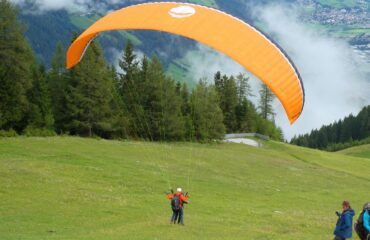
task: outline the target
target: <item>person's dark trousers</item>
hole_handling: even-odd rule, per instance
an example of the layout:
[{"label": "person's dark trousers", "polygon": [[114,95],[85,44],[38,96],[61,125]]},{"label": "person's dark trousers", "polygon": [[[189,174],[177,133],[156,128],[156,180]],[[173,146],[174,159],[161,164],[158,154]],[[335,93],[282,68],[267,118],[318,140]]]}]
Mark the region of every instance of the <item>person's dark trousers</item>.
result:
[{"label": "person's dark trousers", "polygon": [[178,214],[178,224],[184,225],[184,216],[183,207],[181,207]]},{"label": "person's dark trousers", "polygon": [[179,217],[179,213],[180,211],[173,210],[173,213],[171,219],[171,223],[174,223],[174,225]]},{"label": "person's dark trousers", "polygon": [[337,236],[333,239],[336,240],[344,240],[346,239],[338,236]]}]

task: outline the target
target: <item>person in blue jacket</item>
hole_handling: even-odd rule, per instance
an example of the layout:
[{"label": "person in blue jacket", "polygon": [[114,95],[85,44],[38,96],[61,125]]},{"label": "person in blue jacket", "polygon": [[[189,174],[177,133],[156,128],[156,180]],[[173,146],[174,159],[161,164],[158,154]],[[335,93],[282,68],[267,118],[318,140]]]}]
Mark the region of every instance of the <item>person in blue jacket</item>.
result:
[{"label": "person in blue jacket", "polygon": [[344,240],[352,237],[352,224],[353,218],[355,214],[354,210],[351,207],[349,202],[347,201],[343,201],[342,205],[343,211],[342,213],[336,212],[338,217],[338,219],[334,233],[335,237],[334,240]]},{"label": "person in blue jacket", "polygon": [[368,239],[370,240],[370,205],[365,211],[363,215],[363,225],[366,231],[367,240]]}]

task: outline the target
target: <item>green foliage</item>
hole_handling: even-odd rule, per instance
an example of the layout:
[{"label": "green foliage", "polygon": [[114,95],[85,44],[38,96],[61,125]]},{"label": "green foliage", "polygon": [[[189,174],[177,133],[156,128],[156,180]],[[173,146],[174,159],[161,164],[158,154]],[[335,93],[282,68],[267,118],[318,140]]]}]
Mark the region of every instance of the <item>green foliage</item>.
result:
[{"label": "green foliage", "polygon": [[261,83],[260,88],[259,94],[260,94],[259,106],[258,107],[260,111],[260,115],[261,115],[263,119],[267,120],[268,119],[274,119],[275,113],[272,106],[272,103],[275,98],[274,94],[271,91],[268,87],[268,86],[263,83]]},{"label": "green foliage", "polygon": [[139,67],[139,61],[136,56],[131,42],[128,42],[122,58],[120,62],[120,67],[124,73],[120,76],[119,85],[121,95],[124,100],[125,108],[130,118],[130,124],[129,129],[131,136],[153,140],[181,140],[184,136],[184,121],[181,110],[182,102],[181,96],[178,94],[175,82],[167,77],[164,72],[163,67],[155,55],[150,61],[144,56]]},{"label": "green foliage", "polygon": [[11,129],[7,130],[0,130],[0,138],[3,137],[14,137],[18,136],[17,132],[15,130]]},{"label": "green foliage", "polygon": [[224,122],[227,132],[230,133],[236,132],[238,123],[237,122],[236,110],[238,103],[238,90],[236,81],[233,76],[229,77],[225,75],[221,76],[220,72],[215,74],[215,86],[218,93],[220,97],[220,106],[222,110],[224,117]]},{"label": "green foliage", "polygon": [[195,131],[193,123],[192,114],[192,108],[190,99],[191,95],[186,83],[183,84],[177,83],[181,85],[177,87],[177,94],[181,96],[182,100],[181,110],[184,121],[185,126],[184,139],[190,141],[194,140]]},{"label": "green foliage", "polygon": [[370,137],[362,140],[357,140],[344,143],[337,143],[331,144],[326,147],[326,150],[333,152],[338,151],[345,149],[351,148],[357,146],[365,145],[370,144]]},{"label": "green foliage", "polygon": [[64,129],[73,134],[91,137],[95,135],[111,138],[115,123],[113,122],[115,114],[115,110],[120,111],[120,109],[112,109],[114,99],[112,89],[114,85],[112,78],[111,70],[107,66],[105,60],[102,55],[102,51],[98,43],[93,42],[90,46],[80,64],[68,72],[67,77],[68,84],[65,91],[66,111],[65,109],[66,116],[64,122]]},{"label": "green foliage", "polygon": [[39,67],[35,66],[33,70],[33,86],[31,90],[29,95],[30,107],[30,111],[27,117],[28,121],[28,125],[36,128],[40,128],[53,129],[54,127],[54,116],[53,116],[51,103],[48,86],[47,86],[45,74],[43,67]]},{"label": "green foliage", "polygon": [[356,146],[362,144],[366,144],[370,135],[370,105],[362,109],[357,116],[350,115],[342,120],[326,126],[321,127],[319,130],[312,130],[310,134],[301,135],[292,139],[291,143],[301,146],[331,151],[336,151],[353,146]]},{"label": "green foliage", "polygon": [[284,140],[284,136],[281,128],[276,127],[274,123],[259,116],[258,120],[257,121],[257,132],[264,135],[268,136],[272,139],[278,141],[282,141]]},{"label": "green foliage", "polygon": [[273,116],[273,111],[271,103],[274,97],[267,87],[262,86],[261,95],[261,100],[263,103],[260,107],[262,110],[262,114],[258,114],[255,106],[248,98],[254,96],[249,83],[249,78],[242,74],[238,74],[236,77],[223,75],[219,72],[216,72],[214,79],[215,87],[220,98],[220,107],[222,110],[224,117],[224,123],[228,133],[245,132],[255,132],[266,135],[275,140],[282,141],[284,138],[281,129],[277,128],[272,120]]},{"label": "green foliage", "polygon": [[158,58],[154,56],[148,68],[148,96],[145,108],[149,122],[152,140],[165,140],[182,139],[184,132],[184,125],[181,110],[181,97],[176,92],[176,87],[175,82],[165,76],[162,66]]},{"label": "green foliage", "polygon": [[49,137],[56,136],[55,130],[54,132],[53,130],[46,128],[36,128],[34,127],[30,126],[26,128],[25,128],[23,132],[22,131],[22,135],[29,137]]},{"label": "green foliage", "polygon": [[214,86],[208,86],[204,80],[200,80],[199,84],[195,88],[191,96],[191,102],[192,122],[194,126],[195,132],[195,139],[202,141],[207,141],[217,139],[223,139],[225,132],[225,127],[223,123],[223,116],[221,108],[219,106],[219,97],[216,90]]},{"label": "green foliage", "polygon": [[344,150],[337,152],[343,154],[348,155],[365,158],[369,158],[370,160],[370,138],[367,139],[359,141],[361,142],[358,146],[347,148]]},{"label": "green foliage", "polygon": [[47,83],[50,94],[52,108],[52,112],[55,120],[55,129],[60,133],[64,123],[65,111],[66,108],[64,98],[65,93],[66,89],[66,80],[67,80],[65,72],[65,51],[63,47],[62,43],[59,42],[56,47],[56,49],[51,65],[52,67],[50,71],[47,76]]},{"label": "green foliage", "polygon": [[8,0],[0,0],[0,7],[0,76],[0,128],[5,129],[13,129],[20,131],[24,128],[26,124],[24,120],[29,108],[29,102],[27,98],[27,94],[32,85],[32,74],[31,67],[34,61],[32,51],[23,35],[23,26],[18,23],[16,11],[12,5]]}]

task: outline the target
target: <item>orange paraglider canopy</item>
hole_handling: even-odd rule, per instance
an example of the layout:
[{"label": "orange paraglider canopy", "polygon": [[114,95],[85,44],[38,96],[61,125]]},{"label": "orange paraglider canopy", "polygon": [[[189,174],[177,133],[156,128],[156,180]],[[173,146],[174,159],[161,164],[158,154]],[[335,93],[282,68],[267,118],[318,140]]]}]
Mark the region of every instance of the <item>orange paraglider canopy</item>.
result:
[{"label": "orange paraglider canopy", "polygon": [[111,13],[97,21],[76,39],[70,47],[67,54],[67,68],[69,69],[78,64],[89,44],[99,33],[114,30],[156,30],[175,34],[190,38],[209,46],[225,54],[236,61],[266,84],[278,98],[284,107],[292,125],[299,117],[303,109],[305,99],[303,86],[300,76],[293,63],[279,46],[255,28],[239,19],[218,10],[198,5],[186,3],[162,2],[158,3],[147,3],[128,7]]}]

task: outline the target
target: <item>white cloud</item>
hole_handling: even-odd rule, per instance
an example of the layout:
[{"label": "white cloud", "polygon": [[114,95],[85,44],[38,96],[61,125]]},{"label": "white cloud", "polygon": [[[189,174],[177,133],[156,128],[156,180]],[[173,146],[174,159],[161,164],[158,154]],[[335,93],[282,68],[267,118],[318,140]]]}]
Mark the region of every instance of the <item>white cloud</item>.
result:
[{"label": "white cloud", "polygon": [[[203,78],[207,79],[210,83],[213,83],[214,75],[218,70],[224,75],[236,75],[240,73],[244,73],[250,77],[250,83],[255,95],[257,96],[258,89],[260,85],[260,81],[250,73],[242,66],[229,57],[206,46],[201,44],[197,44],[195,51],[190,51],[185,55],[186,63],[189,67],[188,70],[190,75],[192,79],[197,80]],[[252,99],[252,101],[256,103],[258,99]]]},{"label": "white cloud", "polygon": [[[10,0],[15,4],[22,6],[26,6],[28,4],[32,3],[33,8],[31,10],[27,10],[26,9],[27,13],[36,14],[42,13],[46,11],[55,10],[59,10],[63,9],[72,12],[87,12],[92,9],[100,12],[105,13],[109,11],[111,7],[120,2],[122,3],[126,0],[113,0],[107,1],[85,0]],[[137,2],[142,2],[139,0],[137,0]]]},{"label": "white cloud", "polygon": [[282,127],[287,138],[292,138],[295,134],[308,132],[314,128],[318,128],[324,124],[328,124],[337,120],[351,113],[357,113],[361,107],[370,103],[370,84],[364,75],[358,71],[358,65],[357,56],[346,42],[328,37],[307,27],[307,26],[300,22],[298,17],[294,14],[293,10],[288,10],[279,6],[270,6],[258,10],[257,14],[265,27],[267,32],[272,35],[286,51],[295,63],[302,76],[306,91],[306,104],[302,115],[298,121],[292,126],[289,125],[282,108],[278,109],[277,123]]},{"label": "white cloud", "polygon": [[[86,4],[86,0],[33,0],[32,2],[34,7],[35,7],[34,11],[36,11],[33,13],[37,13],[50,10],[56,10],[63,9],[79,11],[84,11],[86,7],[82,7]],[[31,1],[23,0],[10,0],[14,3],[18,5],[22,6],[30,2]]]}]

